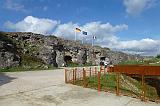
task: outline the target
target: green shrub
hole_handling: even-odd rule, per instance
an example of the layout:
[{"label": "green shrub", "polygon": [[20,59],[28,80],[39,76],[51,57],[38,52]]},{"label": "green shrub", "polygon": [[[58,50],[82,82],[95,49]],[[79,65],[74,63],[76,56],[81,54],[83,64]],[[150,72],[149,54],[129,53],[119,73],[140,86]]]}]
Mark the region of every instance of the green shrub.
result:
[{"label": "green shrub", "polygon": [[80,65],[78,63],[72,62],[68,62],[67,65],[67,67],[78,67]]},{"label": "green shrub", "polygon": [[117,64],[119,65],[139,65],[143,64],[143,62],[137,61],[122,61]]},{"label": "green shrub", "polygon": [[159,53],[156,57],[156,58],[160,59],[160,55]]}]

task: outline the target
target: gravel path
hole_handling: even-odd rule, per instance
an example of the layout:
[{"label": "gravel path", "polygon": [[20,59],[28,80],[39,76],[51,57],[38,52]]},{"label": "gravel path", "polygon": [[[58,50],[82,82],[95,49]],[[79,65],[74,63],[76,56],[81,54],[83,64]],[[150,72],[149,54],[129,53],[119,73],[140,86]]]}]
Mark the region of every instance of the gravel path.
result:
[{"label": "gravel path", "polygon": [[158,104],[150,102],[141,102],[140,100],[133,98],[122,96],[117,96],[114,94],[103,92],[98,93],[96,90],[80,87],[64,83],[64,70],[62,69],[58,69],[56,70],[42,71],[22,72],[4,73],[0,73],[0,106],[160,106],[160,104]]}]

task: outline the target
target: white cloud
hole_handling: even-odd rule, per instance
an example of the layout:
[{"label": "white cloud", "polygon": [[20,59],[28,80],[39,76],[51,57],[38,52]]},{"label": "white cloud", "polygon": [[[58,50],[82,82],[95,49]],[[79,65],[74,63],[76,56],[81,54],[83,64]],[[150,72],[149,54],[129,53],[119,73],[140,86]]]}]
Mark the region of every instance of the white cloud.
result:
[{"label": "white cloud", "polygon": [[75,36],[75,31],[73,30],[77,27],[84,31],[87,31],[88,35],[87,36],[80,34],[82,33],[77,33],[77,40],[82,40],[82,37],[84,37],[84,43],[91,43],[92,41],[92,37],[93,35],[97,37],[97,38],[95,41],[95,45],[100,45],[104,47],[108,47],[113,49],[123,51],[129,53],[135,53],[145,55],[155,55],[158,53],[160,53],[160,48],[159,43],[160,45],[160,40],[155,40],[147,38],[146,38],[139,40],[135,40],[123,41],[119,38],[116,36],[117,32],[123,31],[128,29],[128,25],[124,24],[117,25],[113,25],[109,23],[96,22],[92,22],[84,24],[85,25],[80,25],[77,23],[70,22],[66,23],[60,23],[59,21],[42,18],[37,18],[32,16],[28,16],[23,20],[16,23],[8,22],[5,23],[5,24],[8,29],[12,29],[18,31],[41,33],[43,34],[51,32],[53,34],[59,37],[66,38],[64,39],[74,40]]},{"label": "white cloud", "polygon": [[135,16],[140,14],[141,13],[145,10],[150,8],[154,6],[157,0],[124,0],[123,2],[126,8],[126,12],[130,15]]},{"label": "white cloud", "polygon": [[[78,25],[76,24],[74,24],[71,22],[67,23],[58,25],[54,32],[52,33],[55,35],[59,37],[63,37],[62,38],[74,40],[75,33],[74,30]],[[77,38],[79,39],[80,34],[77,33]]]},{"label": "white cloud", "polygon": [[[86,23],[85,25],[81,26],[80,26],[77,24],[75,24],[71,22],[68,23],[64,24],[62,24],[58,25],[58,26],[53,34],[58,36],[61,37],[68,39],[72,39],[73,40],[75,36],[75,31],[73,30],[77,27],[81,28],[80,29],[88,32],[88,35],[85,37],[86,41],[90,42],[93,35],[94,35],[98,36],[96,37],[101,41],[96,43],[100,43],[103,42],[104,38],[108,38],[106,39],[109,44],[109,42],[116,43],[118,38],[115,36],[114,35],[115,32],[121,31],[128,28],[128,26],[124,24],[120,25],[113,26],[109,23],[102,24],[101,22],[94,22]],[[80,40],[85,36],[80,33],[76,33],[77,35],[77,39]]]},{"label": "white cloud", "polygon": [[9,10],[13,10],[18,11],[27,12],[27,8],[26,10],[24,5],[19,3],[14,0],[6,0],[5,5],[4,3],[4,8],[8,9]]},{"label": "white cloud", "polygon": [[42,18],[38,18],[31,16],[26,16],[28,17],[24,18],[25,19],[16,23],[9,22],[9,21],[5,23],[5,25],[8,29],[12,29],[18,31],[27,32],[31,32],[43,34],[48,33],[59,23],[58,21],[54,21],[49,19]]},{"label": "white cloud", "polygon": [[[99,40],[97,43],[99,43],[104,44],[104,43],[108,45],[109,44],[117,43],[118,38],[114,35],[116,32],[128,29],[128,26],[124,24],[120,25],[116,25],[114,26],[109,23],[93,22],[89,23],[88,23],[83,26],[82,29],[84,29],[90,32],[91,34],[92,35],[96,35]],[[87,38],[89,39],[91,38],[91,36],[89,37]]]},{"label": "white cloud", "polygon": [[119,47],[120,45],[121,49],[133,49],[138,50],[136,49],[145,50],[156,49],[159,45],[160,42],[158,41],[156,41],[152,39],[146,38],[147,39],[143,39],[138,41],[139,40],[126,41],[122,41],[118,44],[121,44],[116,46]]},{"label": "white cloud", "polygon": [[144,55],[155,55],[160,52],[160,47],[159,43],[160,45],[160,40],[155,40],[147,38],[145,39],[138,40],[124,41],[119,41],[117,45],[113,45],[115,46],[112,48],[116,48],[116,49],[132,53],[136,53]]}]

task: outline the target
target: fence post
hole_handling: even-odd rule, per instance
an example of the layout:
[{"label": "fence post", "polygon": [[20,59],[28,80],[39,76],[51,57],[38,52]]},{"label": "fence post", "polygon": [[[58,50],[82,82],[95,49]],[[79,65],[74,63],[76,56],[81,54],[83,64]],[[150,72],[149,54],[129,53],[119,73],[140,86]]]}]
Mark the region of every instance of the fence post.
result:
[{"label": "fence post", "polygon": [[86,87],[86,71],[83,67],[83,87]]},{"label": "fence post", "polygon": [[65,69],[65,83],[67,83],[67,69]]},{"label": "fence post", "polygon": [[102,64],[100,67],[100,72],[102,72]]},{"label": "fence post", "polygon": [[104,74],[106,74],[106,71],[107,67],[104,67]]},{"label": "fence post", "polygon": [[95,76],[97,73],[97,67],[95,67]]},{"label": "fence post", "polygon": [[117,73],[116,76],[117,76],[116,81],[117,79],[116,83],[117,81],[116,91],[116,95],[119,96],[119,87],[120,83],[119,85],[120,81],[120,73]]},{"label": "fence post", "polygon": [[90,66],[90,71],[89,75],[91,78],[91,72],[92,70]]},{"label": "fence post", "polygon": [[145,81],[145,77],[146,76],[142,75],[142,101],[146,101],[145,97],[146,95],[146,90]]},{"label": "fence post", "polygon": [[77,79],[77,68],[75,68],[75,82]]},{"label": "fence post", "polygon": [[73,68],[73,76],[72,81],[73,79],[73,84],[75,84],[75,70]]},{"label": "fence post", "polygon": [[101,90],[101,84],[100,80],[101,76],[101,71],[98,71],[98,92],[102,91]]}]

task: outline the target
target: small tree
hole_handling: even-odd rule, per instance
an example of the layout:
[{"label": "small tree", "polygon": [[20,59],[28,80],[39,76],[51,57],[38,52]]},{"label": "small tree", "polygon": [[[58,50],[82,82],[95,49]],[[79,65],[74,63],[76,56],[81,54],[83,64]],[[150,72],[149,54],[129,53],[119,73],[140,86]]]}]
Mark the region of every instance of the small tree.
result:
[{"label": "small tree", "polygon": [[160,54],[159,54],[155,57],[158,58],[160,59]]}]

